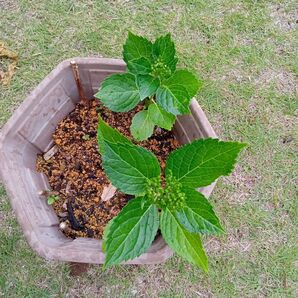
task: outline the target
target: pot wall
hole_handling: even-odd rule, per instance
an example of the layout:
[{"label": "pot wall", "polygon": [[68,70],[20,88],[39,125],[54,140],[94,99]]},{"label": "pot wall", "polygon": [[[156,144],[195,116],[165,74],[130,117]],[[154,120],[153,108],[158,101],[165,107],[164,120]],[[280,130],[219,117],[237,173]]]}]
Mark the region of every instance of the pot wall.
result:
[{"label": "pot wall", "polygon": [[[94,58],[77,58],[66,60],[61,63],[38,85],[15,112],[0,133],[0,173],[20,225],[30,246],[41,256],[47,259],[75,262],[101,264],[105,261],[101,242],[95,239],[85,238],[69,239],[58,229],[59,221],[51,206],[47,205],[46,201],[38,195],[38,191],[50,188],[46,177],[35,170],[36,156],[50,149],[53,145],[51,137],[57,124],[71,111],[79,100],[79,96],[70,66],[70,61],[74,60],[78,63],[81,80],[85,93],[90,100],[96,92],[103,79],[110,74],[125,71],[125,65],[123,61],[118,59]],[[204,113],[197,102],[193,100],[191,104],[191,115],[179,116],[174,127],[174,133],[179,142],[183,144],[187,143],[194,139],[210,137],[217,137]],[[155,240],[150,249],[139,257],[125,263],[130,264],[155,264],[165,261],[173,254],[160,235]],[[210,185],[199,190],[207,196],[211,194],[215,184]]]}]

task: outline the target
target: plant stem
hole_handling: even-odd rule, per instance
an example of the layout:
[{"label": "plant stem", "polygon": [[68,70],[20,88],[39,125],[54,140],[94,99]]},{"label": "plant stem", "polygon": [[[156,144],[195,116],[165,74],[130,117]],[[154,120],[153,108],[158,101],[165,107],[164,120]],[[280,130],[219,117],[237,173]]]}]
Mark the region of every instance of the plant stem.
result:
[{"label": "plant stem", "polygon": [[154,99],[154,95],[151,96],[146,98],[144,102],[145,108],[146,110],[150,104],[151,102],[152,104],[152,102],[156,104],[155,100]]},{"label": "plant stem", "polygon": [[147,109],[150,104],[151,100],[150,98],[146,98],[144,102],[144,109]]},{"label": "plant stem", "polygon": [[84,105],[88,105],[89,102],[84,93],[84,91],[81,82],[78,68],[78,64],[74,61],[71,61],[70,63],[71,65],[74,77],[74,78],[76,82],[77,87],[80,99],[80,102]]}]

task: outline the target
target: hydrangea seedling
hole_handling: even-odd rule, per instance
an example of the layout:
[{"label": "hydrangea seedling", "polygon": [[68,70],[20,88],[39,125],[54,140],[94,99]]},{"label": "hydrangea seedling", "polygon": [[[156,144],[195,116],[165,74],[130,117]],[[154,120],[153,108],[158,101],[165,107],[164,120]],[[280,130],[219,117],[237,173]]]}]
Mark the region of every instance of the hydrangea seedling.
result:
[{"label": "hydrangea seedling", "polygon": [[60,199],[61,198],[57,195],[50,195],[49,197],[48,195],[47,201],[48,205],[51,205]]},{"label": "hydrangea seedling", "polygon": [[177,60],[175,46],[171,38],[170,34],[157,38],[154,43],[143,37],[135,35],[129,31],[128,37],[123,47],[123,56],[127,66],[127,72],[122,74],[114,74],[106,78],[102,83],[99,92],[95,95],[106,107],[115,112],[126,112],[131,110],[137,106],[140,102],[144,101],[144,108],[133,117],[131,128],[131,132],[134,138],[139,141],[144,140],[152,135],[155,125],[170,131],[178,114],[188,114],[191,98],[195,96],[202,84],[198,79],[195,74],[185,69],[176,69]]}]

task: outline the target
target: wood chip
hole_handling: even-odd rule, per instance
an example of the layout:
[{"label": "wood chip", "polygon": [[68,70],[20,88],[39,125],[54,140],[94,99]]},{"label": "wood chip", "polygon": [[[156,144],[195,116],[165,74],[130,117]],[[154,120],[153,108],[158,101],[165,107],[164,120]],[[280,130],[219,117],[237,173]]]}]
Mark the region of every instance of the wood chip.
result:
[{"label": "wood chip", "polygon": [[[63,214],[70,208],[67,217],[59,217],[59,219],[65,221],[70,229],[62,232],[68,237],[72,238],[85,237],[98,239],[102,239],[102,235],[105,227],[110,220],[120,212],[121,210],[133,196],[122,194],[118,188],[113,197],[104,195],[102,201],[101,197],[105,186],[107,191],[110,183],[103,170],[101,157],[98,153],[98,146],[96,138],[97,125],[99,114],[110,125],[118,130],[127,137],[131,138],[129,126],[130,127],[132,117],[143,108],[141,105],[134,110],[127,113],[115,113],[107,109],[97,100],[91,100],[89,106],[77,104],[74,110],[63,120],[58,124],[53,135],[53,144],[48,147],[50,150],[55,144],[58,148],[57,153],[48,161],[44,160],[43,155],[45,154],[40,155],[37,161],[37,168],[48,177],[49,185],[52,189],[59,190],[60,200],[53,207],[56,214]],[[166,159],[170,152],[179,146],[179,144],[170,131],[160,130],[158,134],[156,133],[149,139],[138,144],[155,153],[164,168]],[[91,137],[89,141],[82,141],[82,136],[87,134]],[[67,207],[67,201],[72,202],[72,207]],[[81,224],[82,228],[77,224]]]},{"label": "wood chip", "polygon": [[117,188],[112,185],[113,184],[108,184],[110,185],[104,187],[103,192],[101,196],[101,200],[103,201],[107,201],[113,197],[114,196],[117,189]]},{"label": "wood chip", "polygon": [[59,196],[59,192],[55,191],[47,190],[40,190],[39,192],[38,190],[38,195],[41,196],[46,196],[44,197],[53,196]]},{"label": "wood chip", "polygon": [[70,193],[71,186],[71,182],[69,181],[68,180],[65,190],[66,195],[69,195]]},{"label": "wood chip", "polygon": [[60,212],[59,211],[58,216],[62,218],[67,217],[68,213],[69,212]]},{"label": "wood chip", "polygon": [[65,200],[62,206],[66,211],[67,209],[67,200]]},{"label": "wood chip", "polygon": [[55,145],[43,155],[44,160],[46,160],[46,161],[53,157],[57,152],[58,151],[58,147]]}]

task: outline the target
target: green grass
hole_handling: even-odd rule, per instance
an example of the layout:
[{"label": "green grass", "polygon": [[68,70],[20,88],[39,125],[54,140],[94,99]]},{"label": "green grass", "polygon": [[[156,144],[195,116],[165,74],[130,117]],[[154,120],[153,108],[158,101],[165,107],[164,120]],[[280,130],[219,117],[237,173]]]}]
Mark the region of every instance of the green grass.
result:
[{"label": "green grass", "polygon": [[20,57],[16,74],[8,87],[0,87],[0,127],[6,122],[15,109],[32,89],[63,59],[75,56],[101,55],[105,57],[121,57],[121,46],[128,30],[151,37],[170,31],[176,42],[181,64],[195,70],[205,81],[204,87],[197,98],[221,138],[239,140],[249,143],[234,173],[229,177],[220,180],[212,196],[213,203],[227,231],[226,236],[219,238],[206,238],[205,243],[210,259],[210,272],[208,276],[176,256],[163,264],[147,266],[123,266],[103,271],[101,266],[91,266],[87,274],[80,277],[70,277],[67,264],[46,261],[35,255],[28,246],[16,221],[3,187],[0,187],[0,296],[7,297],[102,297],[297,297],[297,220],[298,212],[296,188],[297,180],[297,121],[297,30],[294,0],[268,1],[243,0],[185,1],[51,1],[7,0],[0,3],[0,40],[4,40]]}]

